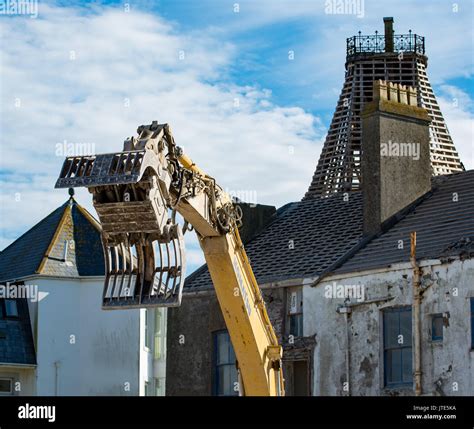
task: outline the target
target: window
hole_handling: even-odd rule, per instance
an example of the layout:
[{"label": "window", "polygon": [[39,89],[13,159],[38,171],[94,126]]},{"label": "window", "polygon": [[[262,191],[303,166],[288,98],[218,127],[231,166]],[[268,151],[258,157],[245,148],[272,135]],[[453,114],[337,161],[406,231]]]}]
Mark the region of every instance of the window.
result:
[{"label": "window", "polygon": [[436,314],[432,315],[432,324],[431,333],[432,341],[436,342],[443,341],[443,324],[444,326],[443,318],[443,314],[439,313],[441,314]]},{"label": "window", "polygon": [[17,301],[13,299],[5,299],[4,302],[4,313],[6,317],[18,317],[18,312]]},{"label": "window", "polygon": [[163,378],[155,378],[155,396],[165,396],[165,379]]},{"label": "window", "polygon": [[287,329],[288,335],[292,335],[295,337],[299,337],[303,335],[303,326],[302,289],[300,288],[297,289],[293,288],[288,290],[288,298],[287,325]]},{"label": "window", "polygon": [[474,349],[474,298],[471,298],[470,300],[471,314],[471,349]]},{"label": "window", "polygon": [[0,378],[0,394],[12,394],[12,379],[8,378]]},{"label": "window", "polygon": [[155,316],[154,339],[154,359],[160,359],[164,357],[165,353],[165,347],[164,326],[165,318],[163,313],[163,309],[159,308],[155,310]]},{"label": "window", "polygon": [[214,333],[214,367],[213,394],[219,396],[238,396],[238,378],[236,366],[236,358],[229,335],[227,331],[221,331]]},{"label": "window", "polygon": [[413,380],[412,357],[412,331],[411,310],[410,306],[384,310],[383,315],[383,331],[384,353],[384,378],[385,386],[392,387],[403,385],[411,385]]},{"label": "window", "polygon": [[150,348],[150,330],[148,325],[149,323],[149,311],[148,309],[144,309],[144,344],[145,348]]}]

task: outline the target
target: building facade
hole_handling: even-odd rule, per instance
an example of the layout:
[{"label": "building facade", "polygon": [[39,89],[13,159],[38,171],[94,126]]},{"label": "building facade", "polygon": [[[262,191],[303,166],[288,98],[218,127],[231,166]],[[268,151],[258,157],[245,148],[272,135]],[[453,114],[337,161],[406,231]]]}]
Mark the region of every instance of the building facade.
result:
[{"label": "building facade", "polygon": [[[421,395],[461,395],[472,396],[474,391],[474,345],[473,341],[474,293],[474,264],[471,249],[459,247],[459,253],[451,253],[447,258],[419,260],[422,277],[423,294],[419,327],[415,325],[413,310],[413,296],[412,292],[413,270],[409,262],[395,264],[390,267],[382,267],[331,275],[316,287],[305,287],[303,294],[307,309],[304,329],[307,335],[319,333],[320,340],[314,349],[313,395],[371,396],[390,395],[415,395],[414,361],[416,356],[413,333],[417,327],[421,333],[421,373]],[[357,300],[358,291],[364,290],[364,300]],[[471,254],[469,259],[462,259],[465,251]]]},{"label": "building facade", "polygon": [[[430,118],[426,109],[418,106],[416,89],[389,82],[374,82],[374,96],[361,113],[364,156],[360,170],[365,172],[364,187],[359,191],[335,193],[325,198],[311,198],[284,206],[272,215],[267,225],[247,242],[245,247],[264,297],[270,318],[283,348],[283,365],[286,393],[290,395],[428,395],[473,394],[472,373],[473,299],[472,242],[474,234],[474,170],[433,177],[430,155]],[[167,393],[171,395],[223,395],[238,394],[238,383],[232,364],[235,360],[225,339],[225,327],[206,266],[187,277],[182,307],[168,312],[168,339]],[[385,151],[389,141],[413,143],[415,152]],[[410,259],[412,232],[417,236],[414,259]]]}]

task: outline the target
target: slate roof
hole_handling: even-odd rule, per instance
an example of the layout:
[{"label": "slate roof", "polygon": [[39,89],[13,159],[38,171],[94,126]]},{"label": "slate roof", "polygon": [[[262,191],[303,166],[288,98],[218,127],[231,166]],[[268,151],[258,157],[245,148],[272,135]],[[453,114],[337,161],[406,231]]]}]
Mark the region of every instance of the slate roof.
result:
[{"label": "slate roof", "polygon": [[17,306],[19,317],[14,319],[4,318],[0,318],[0,363],[5,364],[23,364],[36,365],[36,359],[27,302],[27,299],[17,299]]},{"label": "slate roof", "polygon": [[[319,277],[319,281],[329,273],[344,273],[386,267],[399,262],[408,262],[410,249],[410,231],[417,231],[417,259],[424,259],[445,257],[455,254],[473,255],[474,227],[474,170],[433,178],[433,186],[430,192],[394,216],[384,225],[385,231],[377,236],[363,237],[362,192],[350,193],[347,202],[340,193],[327,198],[311,199],[288,204],[277,211],[271,222],[264,230],[245,245],[246,250],[259,284],[309,277]],[[185,292],[212,289],[212,284],[206,264],[187,277],[185,284]],[[403,250],[398,249],[398,240],[403,240]],[[458,194],[458,202],[453,201],[454,192]],[[293,239],[294,249],[288,248]]]},{"label": "slate roof", "polygon": [[[70,199],[17,239],[0,253],[0,282],[16,280],[35,274],[44,274],[68,277],[73,276],[83,276],[104,275],[104,262],[100,234],[95,220],[74,199]],[[74,240],[74,245],[67,250],[67,263],[63,260],[65,252],[64,248],[66,240]]]},{"label": "slate roof", "polygon": [[[385,232],[371,241],[338,269],[334,273],[346,273],[388,267],[393,264],[410,261],[410,231],[417,231],[417,244],[416,255],[418,260],[435,259],[446,257],[450,255],[465,253],[469,257],[474,257],[472,243],[474,236],[474,169],[446,176],[439,176],[434,178],[432,191],[403,218]],[[398,248],[398,240],[403,240],[403,249]],[[452,201],[456,194],[458,201]]]},{"label": "slate roof", "polygon": [[6,248],[0,252],[0,281],[4,281],[21,278],[27,276],[36,272],[60,221],[62,217],[64,210],[68,203],[67,202],[59,207],[21,236]]},{"label": "slate roof", "polygon": [[[245,245],[246,250],[256,277],[259,284],[284,280],[315,276],[322,273],[338,261],[340,257],[359,243],[362,237],[362,196],[360,192],[356,192],[349,195],[349,200],[345,201],[342,194],[336,195],[326,198],[306,200],[289,204],[279,209],[268,226]],[[212,289],[212,284],[207,267],[203,266],[190,275],[185,281],[185,291],[205,289]]]}]

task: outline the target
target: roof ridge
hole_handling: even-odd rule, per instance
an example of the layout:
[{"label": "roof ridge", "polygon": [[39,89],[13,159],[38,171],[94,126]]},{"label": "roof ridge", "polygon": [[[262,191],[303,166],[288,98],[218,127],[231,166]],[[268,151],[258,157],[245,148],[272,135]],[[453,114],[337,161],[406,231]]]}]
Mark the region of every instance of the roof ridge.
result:
[{"label": "roof ridge", "polygon": [[35,271],[36,274],[41,274],[52,250],[56,243],[63,227],[68,214],[72,218],[72,212],[71,205],[67,204],[58,222],[55,227],[53,235],[50,240],[45,250],[40,262]]},{"label": "roof ridge", "polygon": [[80,204],[73,198],[72,197],[73,205],[76,206],[80,213],[101,233],[102,229],[100,222],[84,207]]}]

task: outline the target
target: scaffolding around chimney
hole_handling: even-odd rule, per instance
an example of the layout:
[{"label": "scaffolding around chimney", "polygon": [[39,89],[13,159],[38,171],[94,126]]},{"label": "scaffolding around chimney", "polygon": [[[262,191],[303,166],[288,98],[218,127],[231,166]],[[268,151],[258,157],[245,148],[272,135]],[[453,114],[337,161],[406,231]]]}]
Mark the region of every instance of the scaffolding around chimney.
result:
[{"label": "scaffolding around chimney", "polygon": [[360,114],[366,104],[373,100],[373,81],[382,80],[415,88],[417,92],[417,105],[426,109],[431,121],[429,126],[430,140],[430,155],[432,175],[450,174],[464,170],[428,78],[426,70],[428,61],[425,51],[425,37],[412,33],[396,35],[393,30],[393,18],[384,18],[384,35],[377,34],[369,36],[359,34],[347,39],[347,50],[345,80],[312,181],[304,198],[324,197],[336,192],[359,190],[364,185],[361,170],[361,160],[364,155],[361,148],[362,131]]}]

